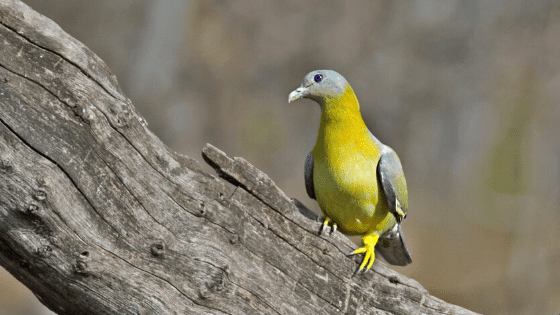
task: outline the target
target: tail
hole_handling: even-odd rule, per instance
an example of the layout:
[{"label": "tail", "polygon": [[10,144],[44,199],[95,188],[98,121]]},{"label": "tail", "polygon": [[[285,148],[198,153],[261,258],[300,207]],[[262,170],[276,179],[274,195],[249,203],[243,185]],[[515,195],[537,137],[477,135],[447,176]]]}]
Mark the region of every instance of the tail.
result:
[{"label": "tail", "polygon": [[375,248],[378,252],[388,263],[392,265],[405,266],[412,262],[412,259],[409,251],[406,245],[404,237],[401,228],[401,224],[396,224],[396,230],[395,228],[382,235],[381,236]]}]

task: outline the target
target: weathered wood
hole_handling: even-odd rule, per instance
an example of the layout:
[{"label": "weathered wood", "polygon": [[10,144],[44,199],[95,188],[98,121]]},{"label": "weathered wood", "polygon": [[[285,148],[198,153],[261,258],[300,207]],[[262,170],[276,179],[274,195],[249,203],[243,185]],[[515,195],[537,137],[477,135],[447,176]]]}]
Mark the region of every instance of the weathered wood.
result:
[{"label": "weathered wood", "polygon": [[346,256],[356,246],[343,235],[317,236],[320,225],[315,215],[298,202],[290,199],[263,173],[241,158],[231,159],[210,144],[203,149],[203,158],[236,187],[231,193],[222,180],[201,171],[196,161],[171,151],[146,128],[146,124],[122,92],[106,65],[86,47],[61,30],[56,24],[15,0],[1,0],[0,5],[0,234],[0,264],[34,292],[40,301],[59,314],[438,314],[473,314],[469,311],[430,296],[422,286],[377,262],[367,275],[352,276],[360,258]]}]

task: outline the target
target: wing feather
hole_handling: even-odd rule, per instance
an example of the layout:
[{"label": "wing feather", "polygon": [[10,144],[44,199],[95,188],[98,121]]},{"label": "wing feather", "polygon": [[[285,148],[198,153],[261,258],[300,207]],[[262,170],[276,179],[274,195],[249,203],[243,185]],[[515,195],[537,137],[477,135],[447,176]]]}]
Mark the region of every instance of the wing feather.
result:
[{"label": "wing feather", "polygon": [[305,162],[304,171],[304,177],[306,190],[309,197],[313,199],[316,199],[315,191],[314,188],[313,177],[314,161],[312,151],[307,155]]}]

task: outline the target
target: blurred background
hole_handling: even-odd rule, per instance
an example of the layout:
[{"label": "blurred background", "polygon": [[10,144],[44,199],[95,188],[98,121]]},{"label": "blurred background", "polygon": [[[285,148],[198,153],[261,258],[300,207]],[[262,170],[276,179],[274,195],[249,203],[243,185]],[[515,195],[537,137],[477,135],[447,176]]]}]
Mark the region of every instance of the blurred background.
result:
[{"label": "blurred background", "polygon": [[[320,115],[319,106],[308,99],[288,104],[288,94],[299,85],[304,75],[315,69],[333,69],[344,75],[357,93],[365,123],[380,140],[394,148],[402,160],[409,187],[410,213],[403,226],[414,263],[396,270],[416,280],[439,298],[484,314],[560,314],[560,38],[560,2],[551,0],[480,0],[356,1],[302,1],[66,0],[25,0],[33,9],[50,18],[102,58],[117,77],[124,91],[148,122],[149,128],[174,150],[198,159],[206,170],[214,172],[202,162],[200,151],[209,142],[232,156],[241,156],[269,175],[288,196],[297,198],[318,212],[318,205],[307,197],[303,181],[303,161],[316,139]],[[0,314],[49,314],[26,288],[4,271],[0,275]]]}]

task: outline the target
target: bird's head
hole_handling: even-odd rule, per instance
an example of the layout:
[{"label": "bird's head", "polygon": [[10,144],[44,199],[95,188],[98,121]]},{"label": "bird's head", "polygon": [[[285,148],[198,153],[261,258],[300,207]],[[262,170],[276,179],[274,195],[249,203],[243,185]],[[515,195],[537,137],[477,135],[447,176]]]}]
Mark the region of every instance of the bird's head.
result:
[{"label": "bird's head", "polygon": [[345,93],[348,86],[348,83],[344,77],[338,73],[332,70],[317,70],[309,73],[304,77],[300,86],[289,95],[289,103],[302,98],[308,98],[316,101],[322,106],[330,99],[335,99],[340,97]]}]

